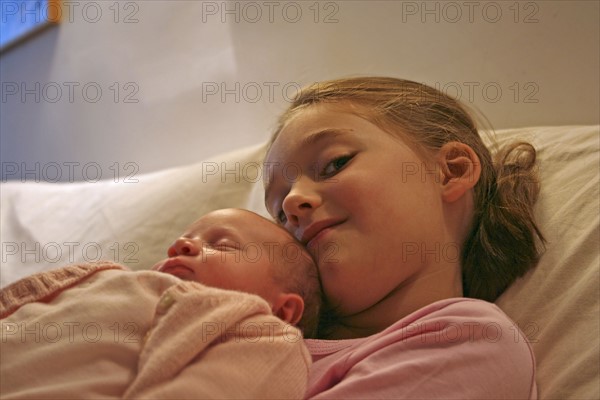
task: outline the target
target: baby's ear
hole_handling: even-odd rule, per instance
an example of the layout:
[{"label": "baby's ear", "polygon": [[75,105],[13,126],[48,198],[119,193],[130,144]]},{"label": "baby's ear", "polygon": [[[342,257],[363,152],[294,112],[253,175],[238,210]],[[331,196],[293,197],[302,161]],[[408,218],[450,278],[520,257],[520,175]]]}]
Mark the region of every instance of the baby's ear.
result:
[{"label": "baby's ear", "polygon": [[296,325],[301,319],[304,309],[304,301],[300,295],[292,293],[280,293],[272,306],[273,314],[282,320],[292,325]]},{"label": "baby's ear", "polygon": [[479,158],[472,148],[464,143],[456,142],[448,142],[441,147],[437,153],[436,160],[441,170],[442,178],[442,197],[445,202],[453,202],[459,199],[477,183],[481,174],[481,166]]}]

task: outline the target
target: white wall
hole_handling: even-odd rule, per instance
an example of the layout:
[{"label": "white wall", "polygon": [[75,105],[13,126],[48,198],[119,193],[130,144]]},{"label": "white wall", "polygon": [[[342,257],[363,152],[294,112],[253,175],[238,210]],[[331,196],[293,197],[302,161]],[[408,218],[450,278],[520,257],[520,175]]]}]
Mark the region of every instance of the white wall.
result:
[{"label": "white wall", "polygon": [[[53,180],[59,165],[62,180],[68,180],[72,172],[80,180],[83,166],[87,167],[86,177],[92,179],[99,164],[103,178],[112,178],[117,166],[120,174],[144,172],[196,162],[215,154],[266,140],[275,120],[299,85],[339,76],[373,74],[408,78],[444,88],[482,111],[496,129],[532,125],[593,124],[599,123],[600,13],[598,1],[403,2],[399,1],[269,2],[155,1],[73,1],[63,6],[63,22],[0,55],[2,94],[0,117],[2,179]],[[97,88],[102,90],[102,98],[93,103]],[[221,86],[229,91],[222,98]]]}]

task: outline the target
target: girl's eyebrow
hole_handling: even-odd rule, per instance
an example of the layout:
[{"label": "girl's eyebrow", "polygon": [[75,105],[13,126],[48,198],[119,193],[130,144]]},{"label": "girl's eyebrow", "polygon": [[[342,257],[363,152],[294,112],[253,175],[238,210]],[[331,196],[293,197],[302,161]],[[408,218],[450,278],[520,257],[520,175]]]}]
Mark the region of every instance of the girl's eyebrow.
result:
[{"label": "girl's eyebrow", "polygon": [[[301,140],[299,144],[300,149],[307,147],[312,146],[324,140],[330,140],[336,137],[346,134],[355,132],[353,129],[339,128],[326,128],[310,134]],[[265,186],[265,206],[269,211],[268,203],[270,190],[272,186],[272,182],[270,179]]]},{"label": "girl's eyebrow", "polygon": [[319,142],[326,139],[331,139],[344,134],[353,132],[353,129],[332,128],[328,128],[313,133],[304,138],[300,143],[300,146],[303,147],[307,146],[314,145]]}]

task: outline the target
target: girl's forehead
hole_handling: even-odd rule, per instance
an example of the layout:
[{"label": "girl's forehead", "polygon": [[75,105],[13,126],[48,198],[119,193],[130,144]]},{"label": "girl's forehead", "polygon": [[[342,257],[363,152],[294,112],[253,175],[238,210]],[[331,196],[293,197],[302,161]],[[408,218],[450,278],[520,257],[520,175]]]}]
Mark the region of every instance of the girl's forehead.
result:
[{"label": "girl's forehead", "polygon": [[361,113],[362,107],[358,108],[352,104],[344,102],[345,103],[319,103],[305,106],[291,112],[287,118],[283,126],[282,131],[290,128],[294,128],[300,125],[307,125],[336,124],[343,123],[345,119],[353,120],[357,118],[365,120],[365,112]]},{"label": "girl's forehead", "polygon": [[282,165],[306,154],[306,150],[322,149],[326,145],[334,143],[350,143],[360,146],[374,144],[386,146],[392,142],[405,144],[404,136],[400,131],[392,133],[370,120],[367,116],[356,113],[354,109],[348,109],[336,104],[327,104],[320,106],[310,106],[289,119],[279,132],[268,151],[265,160],[273,166]]},{"label": "girl's forehead", "polygon": [[[322,131],[347,132],[355,134],[355,138],[366,143],[373,142],[392,142],[406,146],[423,158],[430,159],[433,153],[420,144],[419,140],[396,122],[387,121],[382,116],[366,106],[345,101],[333,103],[319,103],[300,108],[291,113],[274,139],[265,159],[271,162],[285,162],[302,153],[307,144],[312,144],[316,141],[309,139]],[[345,140],[347,136],[339,135],[338,140]],[[335,139],[335,135],[331,135],[329,139]]]},{"label": "girl's forehead", "polygon": [[360,116],[338,107],[328,106],[324,106],[320,108],[316,106],[311,106],[290,117],[280,130],[269,151],[267,157],[276,155],[282,152],[301,150],[302,148],[307,147],[324,138],[331,139],[338,137],[343,137],[342,133],[358,133],[376,128],[371,122]]}]

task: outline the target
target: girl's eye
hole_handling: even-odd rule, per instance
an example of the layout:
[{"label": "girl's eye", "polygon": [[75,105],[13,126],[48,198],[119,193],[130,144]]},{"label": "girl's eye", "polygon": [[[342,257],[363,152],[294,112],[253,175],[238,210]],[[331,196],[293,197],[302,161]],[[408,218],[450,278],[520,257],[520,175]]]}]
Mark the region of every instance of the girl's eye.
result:
[{"label": "girl's eye", "polygon": [[353,155],[343,155],[345,156],[338,157],[334,159],[325,166],[322,172],[322,176],[329,176],[333,175],[343,168],[353,157]]}]

